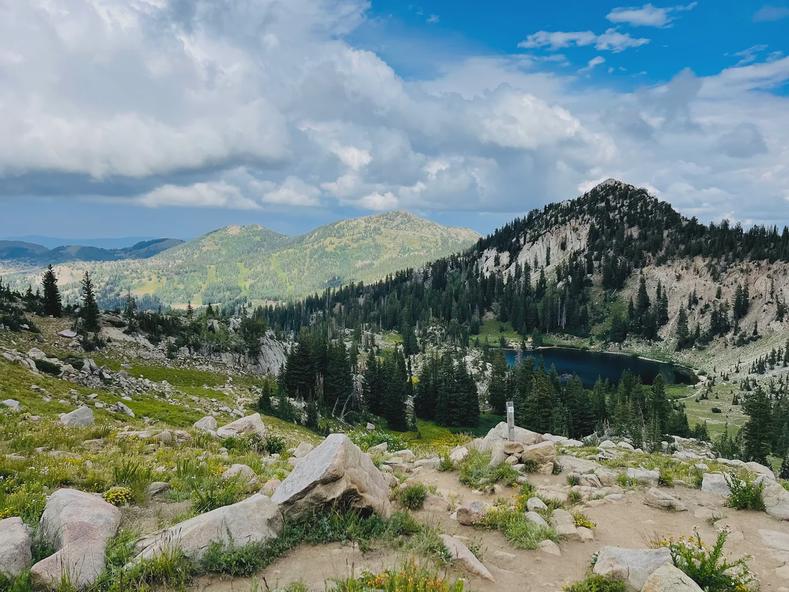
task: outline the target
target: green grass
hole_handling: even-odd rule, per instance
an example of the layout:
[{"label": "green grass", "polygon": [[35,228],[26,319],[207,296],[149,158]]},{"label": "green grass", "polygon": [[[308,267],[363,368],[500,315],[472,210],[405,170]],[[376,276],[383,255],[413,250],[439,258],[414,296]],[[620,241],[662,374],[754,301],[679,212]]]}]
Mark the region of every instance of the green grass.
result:
[{"label": "green grass", "polygon": [[482,322],[480,326],[480,331],[478,336],[470,336],[473,338],[478,337],[481,344],[486,344],[496,347],[500,345],[502,337],[513,344],[519,344],[524,339],[518,332],[513,329],[510,322],[503,322],[491,319]]},{"label": "green grass", "polygon": [[624,581],[610,578],[594,574],[588,576],[583,580],[570,585],[564,588],[564,592],[627,592],[627,587]]},{"label": "green grass", "polygon": [[[714,439],[723,432],[727,423],[732,437],[745,423],[747,418],[743,412],[741,405],[731,405],[734,394],[739,390],[735,384],[719,383],[712,387],[708,399],[699,399],[703,390],[684,385],[672,385],[667,388],[667,394],[676,399],[681,399],[685,406],[688,419],[690,425],[702,424],[706,421],[709,434]],[[720,408],[723,413],[713,413],[712,408]]]},{"label": "green grass", "polygon": [[476,450],[470,450],[468,455],[460,464],[458,468],[459,472],[458,478],[461,483],[470,487],[478,489],[491,486],[496,483],[500,482],[506,485],[513,485],[520,474],[513,467],[505,463],[494,467],[489,466],[490,460],[490,455]]},{"label": "green grass", "polygon": [[499,530],[514,547],[521,549],[532,550],[536,549],[541,541],[546,540],[558,541],[557,533],[552,529],[539,526],[528,520],[525,516],[524,512],[504,504],[497,504],[486,513],[482,525],[488,528]]}]

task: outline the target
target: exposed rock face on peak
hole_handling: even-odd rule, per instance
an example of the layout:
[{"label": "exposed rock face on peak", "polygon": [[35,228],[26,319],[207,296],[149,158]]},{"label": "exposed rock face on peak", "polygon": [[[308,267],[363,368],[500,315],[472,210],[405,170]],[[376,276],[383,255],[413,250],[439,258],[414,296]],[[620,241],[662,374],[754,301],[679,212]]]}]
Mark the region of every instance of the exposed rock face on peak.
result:
[{"label": "exposed rock face on peak", "polygon": [[331,434],[318,446],[305,455],[273,494],[272,501],[282,505],[286,514],[298,515],[319,507],[330,505],[372,511],[387,517],[391,512],[388,483],[385,477],[373,463],[369,456],[362,452],[345,434]]}]

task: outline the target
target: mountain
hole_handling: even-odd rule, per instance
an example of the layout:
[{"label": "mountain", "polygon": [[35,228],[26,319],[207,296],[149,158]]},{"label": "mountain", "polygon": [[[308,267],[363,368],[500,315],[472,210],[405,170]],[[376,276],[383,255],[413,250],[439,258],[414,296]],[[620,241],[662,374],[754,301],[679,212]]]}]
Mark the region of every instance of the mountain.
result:
[{"label": "mountain", "polygon": [[[345,316],[380,330],[402,330],[403,319],[416,326],[444,323],[455,341],[469,342],[488,321],[526,336],[549,333],[562,334],[596,343],[637,342],[631,346],[646,351],[700,350],[715,347],[720,361],[735,364],[746,352],[761,353],[783,344],[789,331],[789,229],[755,227],[745,230],[726,221],[707,225],[685,217],[643,189],[610,178],[577,198],[545,206],[507,224],[462,253],[434,261],[427,267],[403,272],[374,286],[345,288],[333,294],[334,306]],[[302,322],[326,307],[321,298],[305,301],[302,310],[272,310],[268,320],[274,327],[298,331]]]},{"label": "mountain", "polygon": [[[479,239],[479,234],[467,229],[446,227],[406,212],[388,212],[383,214],[342,221],[321,227],[301,236],[289,237],[257,225],[229,226],[168,249],[150,258],[99,263],[71,263],[57,267],[66,296],[76,297],[79,279],[86,269],[90,271],[104,304],[115,304],[130,290],[139,297],[150,295],[172,305],[226,303],[242,297],[255,301],[270,301],[302,297],[330,286],[376,281],[403,268],[422,266],[429,261],[469,248]],[[24,288],[37,279],[29,274],[15,281]]]},{"label": "mountain", "polygon": [[181,240],[164,238],[141,241],[129,247],[108,249],[89,245],[62,245],[51,249],[39,244],[13,240],[0,240],[0,260],[37,265],[44,265],[76,261],[111,261],[125,259],[144,259],[181,244]]},{"label": "mountain", "polygon": [[148,236],[106,237],[102,238],[76,237],[67,238],[42,235],[34,235],[7,236],[2,238],[11,241],[20,241],[37,244],[45,247],[51,249],[64,245],[78,245],[94,247],[98,247],[104,249],[123,249],[140,242],[145,242],[153,239],[156,237]]}]

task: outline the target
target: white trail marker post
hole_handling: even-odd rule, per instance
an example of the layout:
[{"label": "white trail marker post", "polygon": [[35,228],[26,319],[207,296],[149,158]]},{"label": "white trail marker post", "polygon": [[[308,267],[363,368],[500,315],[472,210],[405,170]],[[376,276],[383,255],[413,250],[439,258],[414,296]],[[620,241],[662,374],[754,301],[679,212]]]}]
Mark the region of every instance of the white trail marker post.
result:
[{"label": "white trail marker post", "polygon": [[514,438],[514,405],[512,401],[506,401],[506,412],[508,431],[508,439],[513,442]]}]

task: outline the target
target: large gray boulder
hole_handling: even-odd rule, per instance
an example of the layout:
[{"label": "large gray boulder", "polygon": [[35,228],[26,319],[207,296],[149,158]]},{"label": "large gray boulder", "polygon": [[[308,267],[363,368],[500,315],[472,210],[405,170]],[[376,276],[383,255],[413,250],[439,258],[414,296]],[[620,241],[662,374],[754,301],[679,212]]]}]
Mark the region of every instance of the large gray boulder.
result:
[{"label": "large gray boulder", "polygon": [[284,507],[286,513],[295,515],[326,505],[338,505],[342,507],[373,511],[383,516],[390,516],[391,506],[388,498],[389,488],[386,478],[375,466],[369,456],[361,451],[345,434],[331,434],[321,444],[305,455],[274,493],[271,499]]},{"label": "large gray boulder", "polygon": [[188,558],[196,561],[201,559],[210,546],[215,543],[225,547],[238,547],[252,543],[263,543],[276,537],[282,532],[283,520],[279,507],[266,496],[260,494],[256,494],[240,502],[210,511],[138,540],[136,547],[138,554],[135,561],[154,558],[167,551],[179,550]]},{"label": "large gray boulder", "polygon": [[680,570],[672,565],[664,565],[653,572],[649,577],[640,592],[703,592],[696,582]]},{"label": "large gray boulder", "polygon": [[[500,422],[488,432],[484,439],[482,439],[478,445],[479,451],[487,452],[491,450],[495,443],[508,440],[508,427],[506,422]],[[520,427],[515,426],[513,441],[518,442],[525,446],[533,445],[542,441],[542,435]]]},{"label": "large gray boulder", "polygon": [[774,518],[781,520],[789,520],[789,492],[781,485],[774,480],[767,478],[762,478],[761,480],[764,486],[763,493],[763,499],[766,512]]},{"label": "large gray boulder", "polygon": [[94,422],[93,410],[84,405],[71,412],[60,414],[60,423],[69,427],[86,427],[92,425]]},{"label": "large gray boulder", "polygon": [[731,492],[729,485],[726,480],[725,476],[721,473],[704,473],[702,479],[701,491],[725,497],[729,496]]},{"label": "large gray boulder", "polygon": [[104,569],[106,544],[116,533],[121,519],[120,510],[99,497],[73,489],[59,489],[48,498],[40,523],[39,534],[43,541],[56,550],[54,554],[33,565],[31,572],[34,587],[54,588],[65,578],[76,588],[83,588],[92,584]]},{"label": "large gray boulder", "polygon": [[554,443],[550,441],[545,441],[525,447],[521,455],[521,459],[524,461],[531,461],[541,465],[555,461],[556,457],[556,447]]},{"label": "large gray boulder", "polygon": [[646,469],[642,467],[637,468],[628,468],[626,471],[626,476],[631,480],[640,485],[655,487],[659,484],[659,471]]},{"label": "large gray boulder", "polygon": [[234,437],[242,435],[254,434],[263,438],[266,434],[266,428],[259,413],[254,414],[238,419],[228,424],[217,429],[215,434],[222,438]]},{"label": "large gray boulder", "polygon": [[685,511],[688,509],[683,502],[665,491],[652,486],[644,495],[644,503],[649,506],[670,511]]},{"label": "large gray boulder", "polygon": [[659,568],[665,565],[673,565],[670,552],[667,548],[649,549],[634,549],[606,546],[601,549],[594,566],[594,573],[600,575],[617,579],[624,580],[631,590],[640,591],[651,574]]},{"label": "large gray boulder", "polygon": [[456,515],[458,522],[462,525],[471,526],[481,524],[484,520],[486,514],[491,507],[488,503],[480,501],[472,501],[464,503],[458,507]]},{"label": "large gray boulder", "polygon": [[206,432],[211,434],[215,434],[218,426],[216,418],[212,416],[205,416],[193,424],[193,427],[198,430]]},{"label": "large gray boulder", "polygon": [[32,561],[31,545],[32,541],[30,530],[18,516],[0,520],[0,575],[12,578],[16,577],[31,565]]}]

